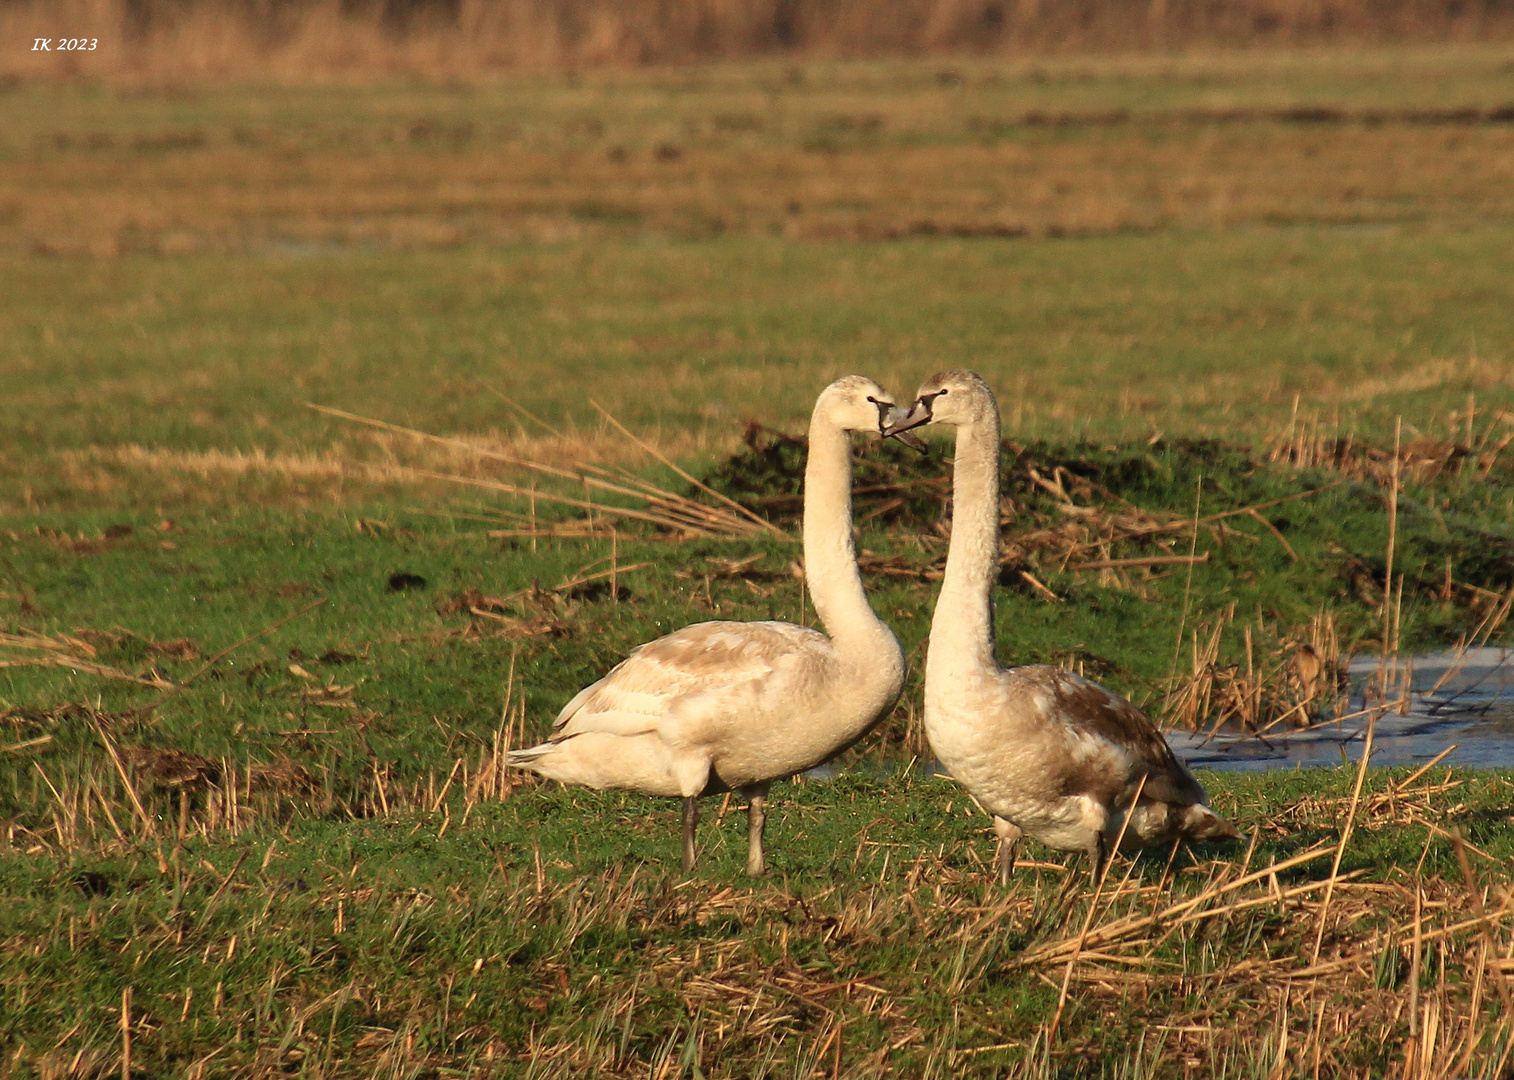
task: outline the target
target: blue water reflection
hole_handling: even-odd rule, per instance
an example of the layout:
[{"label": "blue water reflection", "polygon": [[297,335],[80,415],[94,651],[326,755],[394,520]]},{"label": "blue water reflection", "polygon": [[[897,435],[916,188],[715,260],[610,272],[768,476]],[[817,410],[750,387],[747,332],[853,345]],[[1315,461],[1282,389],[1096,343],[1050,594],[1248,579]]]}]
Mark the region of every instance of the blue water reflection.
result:
[{"label": "blue water reflection", "polygon": [[[1376,719],[1372,760],[1374,765],[1419,765],[1431,760],[1451,745],[1458,747],[1442,760],[1445,765],[1514,769],[1514,650],[1494,646],[1398,658],[1398,674],[1411,686],[1406,714],[1392,708]],[[1360,760],[1369,713],[1304,730],[1270,732],[1263,737],[1223,730],[1211,738],[1186,732],[1167,732],[1169,744],[1192,768],[1255,771],[1299,766],[1327,766]],[[1379,683],[1380,657],[1357,657],[1350,665],[1351,695],[1347,715],[1368,708],[1364,695]],[[1403,685],[1390,673],[1389,685]]]}]

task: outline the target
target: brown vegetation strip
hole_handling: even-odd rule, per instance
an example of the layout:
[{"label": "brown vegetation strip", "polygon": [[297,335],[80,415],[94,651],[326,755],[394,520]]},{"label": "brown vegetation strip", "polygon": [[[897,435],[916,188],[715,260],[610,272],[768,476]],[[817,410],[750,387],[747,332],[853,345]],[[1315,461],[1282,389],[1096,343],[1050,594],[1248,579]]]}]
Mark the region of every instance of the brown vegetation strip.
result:
[{"label": "brown vegetation strip", "polygon": [[1197,109],[1141,112],[1126,109],[1100,111],[1048,113],[1034,110],[1006,118],[970,117],[967,128],[994,134],[1016,128],[1088,128],[1115,127],[1130,124],[1162,126],[1268,123],[1319,125],[1457,125],[1514,124],[1514,103],[1490,107],[1412,108],[1390,109],[1349,109],[1326,105],[1308,105],[1274,108]]},{"label": "brown vegetation strip", "polygon": [[541,111],[529,136],[483,127],[445,153],[395,132],[392,118],[356,115],[347,126],[308,133],[284,129],[248,146],[208,119],[200,145],[165,154],[117,146],[81,150],[89,132],[41,132],[35,145],[0,158],[0,203],[16,210],[0,217],[0,243],[42,254],[104,257],[139,252],[247,251],[293,243],[421,248],[650,233],[698,237],[731,234],[870,241],[947,236],[993,238],[1087,236],[1244,224],[1508,220],[1514,210],[1505,164],[1514,127],[1497,108],[1476,122],[1158,123],[1142,120],[1098,128],[1022,124],[1017,114],[1003,128],[971,129],[961,116],[939,113],[885,117],[876,131],[833,133],[825,100],[805,103],[782,127],[749,139],[728,139],[698,107],[675,118],[685,131],[674,154],[657,155],[660,135],[612,101],[596,108],[599,136],[565,135],[563,116]]},{"label": "brown vegetation strip", "polygon": [[[1070,3],[962,3],[957,0],[787,0],[741,0],[717,4],[688,0],[479,0],[467,3],[335,3],[252,5],[221,0],[50,2],[15,0],[0,9],[4,40],[30,43],[35,36],[69,33],[87,38],[79,51],[10,49],[0,72],[47,76],[190,78],[230,74],[325,75],[356,72],[420,72],[435,77],[514,68],[624,67],[751,58],[821,59],[870,56],[1031,56],[1076,50],[1159,51],[1201,44],[1256,46],[1508,37],[1508,9],[1496,3],[1463,4],[1448,0],[1320,0],[1306,5],[1247,0],[1194,4],[1128,0]],[[941,71],[937,85],[949,89],[964,82],[956,70]]]}]

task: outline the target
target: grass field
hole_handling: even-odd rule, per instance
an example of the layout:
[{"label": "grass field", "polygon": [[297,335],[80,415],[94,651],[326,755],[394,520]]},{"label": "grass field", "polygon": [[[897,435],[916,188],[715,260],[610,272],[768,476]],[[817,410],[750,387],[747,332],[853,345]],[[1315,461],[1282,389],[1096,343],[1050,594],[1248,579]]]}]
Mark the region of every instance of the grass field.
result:
[{"label": "grass field", "polygon": [[1407,225],[1509,218],[1514,95],[1509,45],[1357,53],[1223,54],[1097,61],[783,64],[428,83],[307,85],[23,83],[0,96],[0,243],[63,255],[208,251],[295,253],[350,246],[448,249],[467,244],[725,235],[881,239],[918,235],[1066,236],[1279,224]]},{"label": "grass field", "polygon": [[[1003,391],[1005,415],[1017,437],[1213,434],[1260,440],[1284,431],[1296,396],[1303,412],[1381,437],[1398,413],[1440,438],[1462,422],[1472,393],[1479,432],[1508,399],[1511,311],[1506,268],[1514,227],[1494,224],[1473,230],[1360,233],[1316,229],[1094,238],[1033,245],[971,240],[915,240],[883,246],[764,239],[309,257],[127,257],[99,262],[12,258],[1,408],[7,430],[25,433],[6,454],[4,499],[13,507],[131,506],[213,501],[240,474],[350,499],[361,479],[341,463],[373,452],[367,435],[300,408],[306,400],[524,452],[547,434],[501,401],[502,393],[588,445],[542,447],[543,452],[609,454],[626,447],[584,399],[591,397],[670,452],[704,457],[734,447],[742,418],[799,429],[817,386],[847,371],[870,371],[904,395],[935,369],[966,364],[983,370]],[[268,465],[205,457],[264,452]]]},{"label": "grass field", "polygon": [[[12,1067],[58,1076],[114,1072],[120,1059],[122,991],[128,985],[135,1060],[143,1075],[371,1075],[846,1076],[1277,1075],[1398,1075],[1415,1005],[1426,1059],[1449,1065],[1463,1054],[1486,1076],[1507,1056],[1508,1031],[1478,1016],[1497,1013],[1509,930],[1442,932],[1476,914],[1448,842],[1434,841],[1422,866],[1423,818],[1454,825],[1478,847],[1473,881],[1501,880],[1510,856],[1508,783],[1485,776],[1414,786],[1394,804],[1386,775],[1372,779],[1373,806],[1344,862],[1318,964],[1313,941],[1334,838],[1349,799],[1350,779],[1323,772],[1220,784],[1216,804],[1261,836],[1250,869],[1321,847],[1323,855],[1269,879],[1217,894],[1151,928],[1125,926],[1075,968],[1054,1047],[1046,1039],[1068,969],[1064,952],[1087,921],[1087,896],[1055,864],[1027,869],[1009,893],[987,885],[988,825],[946,781],[853,779],[791,788],[772,824],[773,877],[755,885],[740,878],[744,825],[734,813],[705,828],[705,868],[689,881],[674,872],[676,812],[636,799],[530,787],[471,815],[398,811],[362,820],[267,820],[209,842],[172,833],[55,858],[16,855],[6,862],[6,1033]],[[1242,851],[1146,858],[1115,877],[1094,926],[1154,913],[1242,879]]]},{"label": "grass field", "polygon": [[[642,640],[699,618],[807,618],[793,560],[799,448],[742,421],[795,432],[828,379],[860,370],[906,396],[935,369],[971,365],[998,386],[1007,426],[1005,568],[998,609],[1001,659],[1076,665],[1174,723],[1261,723],[1333,709],[1335,689],[1299,675],[1301,645],[1324,657],[1505,635],[1514,565],[1514,202],[1514,75],[1508,51],[1485,47],[1009,63],[776,64],[434,84],[137,87],[30,82],[0,93],[0,825],[0,1059],[12,1074],[181,1076],[1504,1076],[1511,1042],[1510,786],[1500,775],[1344,769],[1204,780],[1253,843],[1123,860],[1098,898],[1043,848],[1007,893],[989,885],[987,822],[947,780],[920,775],[919,680],[838,779],[781,785],[766,882],[739,878],[740,806],[709,807],[700,870],[678,876],[673,805],[517,782],[499,770],[502,749],[540,735],[564,700]],[[944,459],[866,443],[857,455],[867,583],[919,670],[940,554]],[[699,535],[615,516],[633,501],[486,455],[629,472],[685,496],[692,489],[604,419],[595,402],[663,453],[773,518],[785,537]],[[447,443],[320,414],[308,402],[441,436]],[[1099,560],[1190,555],[1197,565],[1098,566]],[[537,501],[480,485],[537,485]]]},{"label": "grass field", "polygon": [[149,472],[155,501],[201,500],[234,477],[297,474],[299,490],[353,493],[355,477],[325,453],[349,458],[359,437],[297,407],[305,400],[498,443],[543,435],[498,399],[497,390],[579,438],[604,428],[581,390],[679,455],[728,451],[743,416],[794,428],[827,378],[859,369],[908,389],[936,368],[970,363],[995,380],[1019,435],[1220,433],[1255,440],[1286,425],[1292,405],[1383,435],[1396,415],[1442,436],[1475,392],[1488,419],[1507,401],[1514,128],[1502,114],[1514,96],[1507,49],[1471,46],[1396,52],[1257,54],[1026,63],[768,65],[433,85],[112,87],[94,83],[24,83],[0,96],[0,253],[8,288],[0,314],[4,425],[22,434],[5,456],[3,500],[16,508],[140,503],[139,488],[117,474]]}]

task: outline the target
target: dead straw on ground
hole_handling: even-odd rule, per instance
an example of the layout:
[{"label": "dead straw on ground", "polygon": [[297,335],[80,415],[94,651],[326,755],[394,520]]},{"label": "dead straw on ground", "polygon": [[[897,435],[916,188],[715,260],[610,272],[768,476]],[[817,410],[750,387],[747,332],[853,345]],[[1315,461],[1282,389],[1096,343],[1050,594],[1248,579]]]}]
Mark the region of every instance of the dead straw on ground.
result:
[{"label": "dead straw on ground", "polygon": [[[1500,864],[1483,862],[1480,876],[1462,855],[1461,880],[1422,874],[1411,866],[1342,870],[1337,859],[1361,837],[1401,828],[1403,805],[1423,808],[1429,845],[1470,852],[1455,834],[1456,776],[1357,785],[1347,800],[1358,830],[1324,842],[1288,847],[1257,867],[1255,836],[1244,852],[1181,862],[1154,876],[1118,856],[1106,886],[1094,894],[1081,879],[1024,865],[1007,893],[988,888],[988,829],[966,847],[902,850],[883,830],[861,829],[847,884],[800,889],[781,882],[736,886],[717,879],[662,883],[644,870],[619,866],[591,875],[543,872],[562,855],[536,848],[523,867],[501,864],[488,901],[498,917],[560,920],[564,945],[542,952],[532,965],[543,1002],[564,991],[574,939],[632,924],[651,942],[634,974],[610,978],[582,1006],[607,1011],[611,1024],[581,1024],[583,1013],[548,1012],[529,1045],[509,1048],[480,1033],[466,1038],[473,1051],[555,1074],[645,1075],[675,1064],[692,1033],[682,1028],[666,1053],[617,1039],[639,1001],[670,994],[699,1026],[698,1052],[707,1063],[776,1039],[786,1061],[797,1052],[866,1075],[892,1061],[981,1062],[1018,1076],[1041,1076],[1030,1046],[1042,1046],[1048,1063],[1075,1059],[1088,1049],[1089,1018],[1161,1001],[1163,1038],[1151,1066],[1170,1069],[1196,1056],[1214,1076],[1228,1076],[1227,1055],[1266,1056],[1275,1069],[1366,1077],[1386,1049],[1394,1077],[1446,1077],[1456,1068],[1501,1069],[1509,1049],[1508,1021],[1496,1010],[1514,966],[1514,899]],[[187,841],[258,837],[290,811],[321,813],[321,778],[282,768],[122,747],[100,751],[89,774],[39,770],[50,804],[45,821],[13,830],[12,842],[40,852],[141,852],[187,896],[196,879],[211,893],[198,918],[227,902],[259,903],[264,884],[248,847],[229,869],[212,872],[181,857]],[[502,766],[526,719],[512,670],[491,744],[418,781],[398,782],[379,767],[370,774],[363,813],[441,838],[468,825],[479,805],[521,797],[522,779]],[[967,1003],[1008,980],[1047,979],[1064,990],[1063,1014],[1027,1031],[1010,1013],[981,1015],[954,1035],[924,1023],[914,998],[918,980]],[[352,1051],[372,1064],[438,1069],[454,1059],[443,1043],[405,1043],[392,1030]],[[337,876],[299,901],[337,921],[375,918],[376,893]],[[1340,801],[1303,798],[1254,822],[1259,833],[1286,837],[1340,822]],[[725,940],[682,939],[676,928],[730,922],[747,929]],[[401,904],[439,917],[471,896],[437,893]],[[347,992],[371,996],[390,992],[362,974]],[[819,968],[799,958],[823,946],[831,963]],[[883,941],[905,961],[875,962]],[[271,1043],[227,1052],[273,1055]],[[134,1027],[150,1053],[155,1030]],[[164,944],[185,931],[170,920]]]}]

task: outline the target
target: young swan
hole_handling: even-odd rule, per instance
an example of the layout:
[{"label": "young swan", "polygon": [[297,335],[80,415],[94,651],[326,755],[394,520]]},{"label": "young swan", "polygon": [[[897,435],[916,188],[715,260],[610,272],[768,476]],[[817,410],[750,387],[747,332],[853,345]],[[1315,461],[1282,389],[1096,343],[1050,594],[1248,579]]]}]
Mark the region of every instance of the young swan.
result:
[{"label": "young swan", "polygon": [[510,763],[563,782],[683,798],[683,869],[694,868],[698,797],[735,789],[749,799],[748,875],[764,873],[765,798],[771,782],[820,765],[859,739],[893,706],[902,685],[906,663],[898,641],[869,605],[857,566],[852,537],[850,431],[879,432],[894,407],[893,397],[870,379],[848,375],[820,393],[812,414],[804,488],[803,538],[806,578],[816,612],[829,635],[789,623],[712,621],[692,625],[636,648],[603,678],[578,693],[559,714],[548,742],[510,754]]},{"label": "young swan", "polygon": [[996,863],[1001,881],[1007,885],[1018,840],[1025,833],[1056,849],[1087,851],[1094,882],[1101,879],[1110,843],[1118,836],[1128,807],[1137,802],[1125,830],[1126,841],[1148,844],[1167,840],[1237,838],[1238,831],[1208,808],[1205,791],[1177,758],[1149,719],[1130,703],[1075,673],[1044,665],[1001,668],[995,658],[991,593],[998,573],[1000,420],[994,394],[975,372],[955,369],[930,377],[908,414],[896,413],[884,430],[889,436],[932,422],[956,426],[952,530],[943,583],[934,613],[925,678],[924,723],[931,747],[943,766],[992,814],[999,841]]}]

